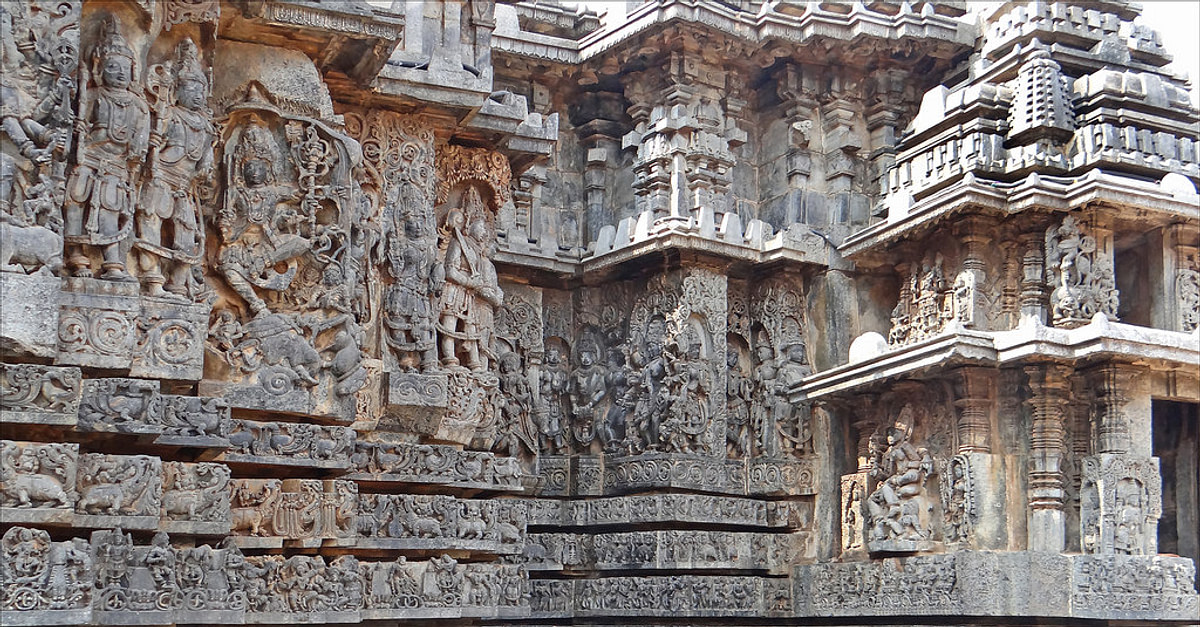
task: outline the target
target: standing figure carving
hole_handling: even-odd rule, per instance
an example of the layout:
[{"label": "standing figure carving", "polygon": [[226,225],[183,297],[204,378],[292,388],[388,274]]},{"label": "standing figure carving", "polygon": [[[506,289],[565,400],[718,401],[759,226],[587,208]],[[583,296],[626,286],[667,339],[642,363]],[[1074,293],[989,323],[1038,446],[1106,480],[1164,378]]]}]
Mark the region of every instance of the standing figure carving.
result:
[{"label": "standing figure carving", "polygon": [[760,334],[756,343],[757,364],[754,371],[753,391],[751,409],[751,428],[754,438],[753,449],[757,455],[773,456],[778,453],[775,436],[776,404],[775,388],[778,369],[773,349],[766,334]]},{"label": "standing figure carving", "polygon": [[84,245],[99,247],[102,257],[102,280],[135,281],[126,269],[125,256],[133,228],[133,217],[139,179],[149,143],[150,115],[147,103],[135,81],[137,70],[134,53],[123,36],[120,23],[111,15],[103,22],[99,41],[92,53],[91,75],[95,86],[81,95],[77,165],[68,184],[65,206],[66,239],[70,246],[67,262],[75,276],[92,277],[91,262],[83,249]]},{"label": "standing figure carving", "polygon": [[[395,281],[387,290],[384,320],[387,344],[397,353],[401,367],[408,372],[427,371],[435,368],[437,360],[436,336],[429,291],[433,264],[427,244],[424,216],[416,212],[404,212],[411,214],[403,218],[402,237],[396,237],[387,243],[388,255]],[[417,196],[416,201],[422,201],[414,185],[404,185],[401,192],[402,199]],[[404,201],[404,206],[411,206],[413,201]]]},{"label": "standing figure carving", "polygon": [[563,361],[561,348],[556,345],[547,346],[545,363],[541,371],[539,384],[540,404],[538,411],[538,427],[541,452],[550,455],[567,453],[567,438],[564,430],[567,399],[569,384],[569,372]]},{"label": "standing figure carving", "polygon": [[656,316],[647,322],[642,342],[642,351],[635,357],[634,364],[638,367],[636,384],[638,388],[637,399],[634,409],[634,417],[635,429],[629,435],[631,452],[638,452],[646,450],[658,450],[661,445],[661,429],[662,421],[668,410],[671,400],[666,380],[669,374],[667,357],[663,351],[666,329],[665,319]]},{"label": "standing figure carving", "polygon": [[750,446],[749,437],[751,404],[754,391],[753,383],[741,370],[741,351],[730,343],[727,355],[727,388],[726,437],[727,451],[730,457],[738,457],[748,455]]},{"label": "standing figure carving", "polygon": [[596,436],[603,413],[603,404],[608,392],[605,377],[605,367],[598,362],[599,345],[592,339],[588,338],[578,342],[578,364],[571,374],[570,387],[572,436],[580,452],[585,452]]},{"label": "standing figure carving", "polygon": [[[150,135],[150,152],[147,178],[137,210],[137,242],[141,280],[147,295],[187,301],[199,293],[191,271],[201,260],[203,252],[203,230],[200,226],[199,187],[203,182],[212,182],[214,125],[207,104],[209,79],[201,63],[196,45],[188,38],[178,44],[173,66],[155,65],[151,74],[151,93],[156,96],[155,125]],[[170,225],[170,238],[164,238],[164,223]],[[171,264],[166,276],[162,267],[164,262]]]},{"label": "standing figure carving", "polygon": [[688,453],[705,451],[709,444],[706,438],[710,416],[709,397],[714,376],[709,361],[702,355],[703,345],[693,330],[688,330],[679,336],[668,354],[668,373],[665,381],[669,398],[669,416],[661,426],[661,438],[667,451]]},{"label": "standing figure carving", "polygon": [[460,355],[465,355],[467,368],[474,372],[487,371],[492,352],[489,339],[494,310],[502,304],[503,294],[499,287],[495,268],[490,259],[486,225],[483,219],[486,209],[477,189],[470,185],[465,191],[461,208],[451,209],[446,217],[442,235],[444,282],[442,293],[439,325],[442,366],[451,367],[460,366]]}]

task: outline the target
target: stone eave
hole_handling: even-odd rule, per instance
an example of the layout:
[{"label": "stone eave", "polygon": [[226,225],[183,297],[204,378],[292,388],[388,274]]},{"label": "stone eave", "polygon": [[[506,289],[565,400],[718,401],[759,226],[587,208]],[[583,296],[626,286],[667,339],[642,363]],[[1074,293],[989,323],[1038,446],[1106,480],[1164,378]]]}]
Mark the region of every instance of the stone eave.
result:
[{"label": "stone eave", "polygon": [[1098,314],[1091,323],[1072,329],[1045,326],[1039,323],[1026,324],[1009,331],[983,332],[960,328],[912,345],[893,348],[864,360],[847,364],[809,376],[791,390],[792,400],[813,399],[842,395],[891,380],[916,379],[968,364],[998,367],[1034,363],[1055,362],[1077,365],[1108,361],[1165,365],[1172,367],[1200,367],[1200,333],[1183,333],[1113,322]]},{"label": "stone eave", "polygon": [[914,203],[902,217],[881,222],[850,236],[839,248],[840,254],[851,259],[886,248],[901,240],[911,238],[938,225],[946,217],[970,208],[1003,215],[1010,215],[1033,210],[1066,211],[1091,205],[1107,205],[1121,208],[1122,212],[1138,211],[1147,218],[1157,217],[1157,222],[1190,221],[1200,219],[1200,195],[1173,192],[1158,183],[1093,170],[1073,180],[1032,174],[1012,184],[980,179],[968,172],[958,181]]},{"label": "stone eave", "polygon": [[974,24],[943,15],[927,15],[905,12],[892,16],[855,7],[848,15],[813,7],[800,17],[774,12],[756,15],[734,10],[720,3],[707,0],[667,0],[657,3],[647,3],[634,9],[620,24],[593,32],[578,41],[519,30],[498,29],[493,35],[497,52],[574,65],[586,62],[630,41],[643,32],[677,21],[714,30],[753,44],[774,40],[802,43],[821,37],[850,42],[866,37],[891,40],[922,39],[952,45],[965,50],[972,45],[978,34]]},{"label": "stone eave", "polygon": [[697,234],[670,231],[653,235],[641,241],[580,261],[579,272],[585,275],[608,273],[620,266],[645,258],[657,257],[667,253],[694,254],[721,259],[733,264],[740,263],[754,265],[766,263],[793,263],[799,265],[816,266],[824,264],[806,256],[803,251],[780,245],[759,249],[701,236]]},{"label": "stone eave", "polygon": [[957,331],[945,333],[914,344],[892,349],[862,361],[847,364],[806,377],[790,391],[791,400],[816,399],[858,389],[888,380],[919,378],[922,373],[966,364],[995,365],[998,361],[991,333],[961,329]]},{"label": "stone eave", "polygon": [[[278,46],[281,38],[309,55],[323,72],[331,69],[343,72],[364,86],[370,83],[380,72],[405,35],[405,16],[361,1],[345,0],[337,2],[314,3],[301,0],[268,0],[244,3],[241,7],[228,6],[221,20],[220,37],[238,41]],[[345,57],[357,58],[352,66],[341,67],[346,61]],[[314,45],[296,45],[297,42],[307,42]]]}]

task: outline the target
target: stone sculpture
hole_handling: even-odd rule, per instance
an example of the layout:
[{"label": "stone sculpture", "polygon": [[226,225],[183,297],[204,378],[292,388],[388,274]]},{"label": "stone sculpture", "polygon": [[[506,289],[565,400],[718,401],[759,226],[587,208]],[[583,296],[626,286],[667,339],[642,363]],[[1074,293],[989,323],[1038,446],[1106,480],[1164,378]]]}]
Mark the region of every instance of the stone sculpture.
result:
[{"label": "stone sculpture", "polygon": [[[206,182],[213,183],[214,163],[212,151],[215,131],[208,106],[209,78],[201,63],[196,45],[189,39],[183,39],[178,46],[173,64],[151,67],[149,92],[155,96],[153,129],[151,133],[146,179],[141,190],[136,214],[140,277],[148,295],[192,301],[202,294],[202,286],[195,283],[193,269],[201,260],[204,244],[198,188]],[[164,240],[164,224],[170,225],[171,241]],[[162,266],[164,261],[170,264],[166,275]]]},{"label": "stone sculpture", "polygon": [[113,15],[103,22],[101,35],[90,55],[90,66],[84,66],[76,159],[79,165],[68,182],[65,206],[65,232],[70,252],[66,262],[75,276],[92,277],[92,262],[83,246],[99,248],[102,259],[102,280],[135,281],[127,270],[124,256],[134,230],[134,209],[150,137],[150,110],[137,82],[140,73],[135,54],[122,32],[124,25]]},{"label": "stone sculpture", "polygon": [[483,217],[486,209],[476,187],[468,187],[464,193],[461,207],[451,210],[446,216],[440,244],[445,275],[440,306],[440,319],[438,325],[442,366],[451,368],[463,365],[473,372],[487,372],[492,351],[490,331],[495,308],[501,306],[503,298],[484,238],[488,232]]},{"label": "stone sculpture", "polygon": [[16,625],[409,624],[890,624],[898,616],[942,623],[1192,624],[1200,620],[1194,511],[1200,250],[1196,107],[1161,42],[1131,2],[1011,2],[972,12],[960,2],[731,2],[664,0],[613,4],[604,20],[590,9],[543,1],[300,2],[293,0],[7,0],[0,3],[0,594],[2,622]]},{"label": "stone sculpture", "polygon": [[885,441],[879,443],[870,473],[877,483],[865,501],[867,513],[866,528],[867,545],[870,550],[888,550],[880,547],[919,546],[921,542],[933,539],[926,506],[927,494],[926,483],[935,470],[927,449],[915,447],[909,440],[910,422],[902,419],[881,434]]}]

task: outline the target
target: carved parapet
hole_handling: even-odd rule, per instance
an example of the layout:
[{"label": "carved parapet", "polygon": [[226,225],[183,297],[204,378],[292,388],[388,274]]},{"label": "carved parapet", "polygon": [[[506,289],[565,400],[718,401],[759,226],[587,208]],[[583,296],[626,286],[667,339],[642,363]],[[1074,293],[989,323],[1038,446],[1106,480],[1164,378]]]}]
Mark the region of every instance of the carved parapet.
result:
[{"label": "carved parapet", "polygon": [[163,487],[160,529],[172,533],[183,533],[199,535],[227,535],[231,529],[230,500],[230,471],[225,465],[217,463],[190,463],[169,461],[163,463]]},{"label": "carved parapet", "polygon": [[372,562],[363,564],[364,597],[363,618],[368,620],[430,618],[460,618],[463,599],[463,579],[462,566],[449,556],[443,555],[424,562],[408,562],[403,556],[397,562]]},{"label": "carved parapet", "polygon": [[246,623],[288,624],[303,623],[358,623],[361,619],[360,612],[363,602],[363,578],[359,571],[362,565],[352,556],[342,556],[327,562],[320,556],[295,555],[290,557],[269,555],[246,557],[244,569],[247,604],[245,617]]},{"label": "carved parapet", "polygon": [[25,423],[70,426],[76,424],[81,392],[81,374],[78,368],[69,368],[23,364],[0,364],[0,423]]},{"label": "carved parapet", "polygon": [[71,523],[77,498],[76,481],[78,458],[78,445],[65,443],[45,444],[0,440],[0,518],[9,523]]},{"label": "carved parapet", "polygon": [[4,614],[4,623],[15,625],[54,625],[87,624],[92,621],[91,603],[94,583],[94,571],[87,541],[79,538],[55,543],[45,530],[11,526],[0,539],[0,556],[5,567],[0,569],[0,609]]},{"label": "carved parapet", "polygon": [[772,578],[737,576],[672,575],[661,577],[612,577],[572,581],[531,580],[531,616],[536,618],[602,616],[725,616],[779,616],[789,614],[792,606],[790,581],[786,578]]},{"label": "carved parapet", "polygon": [[566,618],[572,615],[574,596],[574,580],[535,579],[529,581],[530,589],[530,606],[532,618]]},{"label": "carved parapet", "polygon": [[687,524],[723,524],[780,529],[799,527],[798,509],[802,509],[802,504],[786,501],[765,501],[754,499],[698,494],[647,494],[572,501],[557,501],[541,499],[520,499],[525,503],[529,525],[552,526],[602,526],[615,524],[668,523]]},{"label": "carved parapet", "polygon": [[194,447],[227,448],[230,444],[226,436],[231,430],[230,407],[220,398],[173,395],[161,395],[162,434],[154,441],[159,444]]},{"label": "carved parapet", "polygon": [[78,426],[80,430],[145,435],[162,433],[162,399],[159,393],[159,382],[141,379],[103,378],[85,380],[79,410]]},{"label": "carved parapet", "polygon": [[471,563],[462,566],[464,582],[462,610],[462,617],[497,618],[515,618],[529,616],[528,579],[525,569],[520,566],[505,564]]},{"label": "carved parapet", "polygon": [[335,545],[354,539],[358,532],[358,489],[356,483],[339,480],[293,479],[234,479],[229,482],[232,530],[238,545],[245,548],[267,548],[284,546],[309,547],[331,543]]},{"label": "carved parapet", "polygon": [[1194,567],[1189,559],[1177,557],[1062,555],[1040,552],[995,552],[962,550],[945,554],[855,562],[796,566],[793,573],[797,617],[928,615],[1028,615],[1115,620],[1197,620],[1197,597],[1193,583]]},{"label": "carved parapet", "polygon": [[437,484],[466,488],[509,491],[523,491],[522,471],[517,458],[501,457],[490,453],[462,450],[452,446],[358,441],[351,459],[350,473],[347,478],[362,482]]},{"label": "carved parapet", "polygon": [[1073,556],[1073,567],[1070,574],[1070,599],[1072,615],[1084,618],[1100,618],[1112,620],[1196,620],[1200,615],[1200,601],[1195,588],[1195,564],[1188,558],[1168,556],[1091,555]]},{"label": "carved parapet", "polygon": [[108,527],[119,526],[130,529],[147,530],[157,529],[160,517],[162,494],[162,463],[159,458],[145,455],[129,456],[86,453],[80,455],[77,474],[78,501],[76,505],[76,526],[89,527]]},{"label": "carved parapet", "polygon": [[1083,458],[1080,498],[1080,537],[1084,553],[1128,555],[1157,555],[1157,525],[1162,513],[1162,484],[1158,458],[1107,454],[1100,454]]},{"label": "carved parapet", "polygon": [[[40,274],[26,275],[0,271],[0,301],[5,304],[0,310],[0,347],[4,352],[41,358],[50,358],[55,356],[58,346],[58,319],[63,280],[57,277]],[[3,223],[0,229],[12,228],[9,224]],[[61,239],[57,250],[61,256]]]},{"label": "carved parapet", "polygon": [[361,564],[363,608],[361,613],[363,620],[403,620],[472,617],[514,618],[527,616],[529,611],[526,574],[522,567],[504,564],[486,563],[460,564],[448,555],[441,555],[425,561],[411,562],[402,557],[396,562],[371,562]]},{"label": "carved parapet", "polygon": [[604,488],[607,495],[653,488],[681,488],[729,494],[746,494],[746,468],[743,461],[716,459],[706,456],[682,454],[646,454],[642,455],[605,460]]},{"label": "carved parapet", "polygon": [[355,449],[356,432],[350,427],[281,422],[261,422],[233,419],[227,438],[231,448],[220,458],[227,462],[248,463],[328,469],[345,469],[351,466],[350,458]]},{"label": "carved parapet", "polygon": [[817,459],[776,459],[754,458],[747,461],[747,494],[752,495],[777,496],[795,496],[816,494],[815,474],[817,469]]},{"label": "carved parapet", "polygon": [[149,545],[138,545],[119,527],[113,531],[96,531],[91,535],[90,553],[95,569],[94,611],[101,624],[143,624],[148,621],[164,624],[202,621],[241,624],[247,599],[244,586],[245,564],[239,549],[229,546],[219,548],[203,545],[187,548],[173,548],[166,533],[157,533]]},{"label": "carved parapet", "polygon": [[532,534],[520,559],[530,570],[605,570],[609,571],[648,570],[763,569],[773,574],[786,574],[793,560],[809,554],[809,532],[786,534],[743,532],[679,530],[662,530],[597,534],[577,533]]},{"label": "carved parapet", "polygon": [[130,368],[137,337],[138,320],[141,308],[137,284],[84,278],[69,278],[62,293],[60,311],[58,317],[58,346],[55,364],[76,365],[98,368],[125,370]]},{"label": "carved parapet", "polygon": [[180,380],[199,380],[203,377],[204,345],[208,330],[210,307],[207,303],[186,304],[155,298],[142,298],[137,324],[137,339],[133,349],[130,376],[149,378]]},{"label": "carved parapet", "polygon": [[358,530],[362,538],[355,543],[357,547],[396,550],[459,550],[499,554],[513,554],[521,551],[525,541],[525,502],[517,500],[472,500],[443,495],[408,495],[364,494],[359,497]]},{"label": "carved parapet", "polygon": [[541,496],[563,496],[568,495],[591,496],[612,495],[654,488],[678,488],[734,495],[798,496],[815,494],[814,475],[816,460],[787,458],[715,459],[704,455],[672,453],[645,453],[634,456],[612,457],[579,456],[575,457],[543,456],[539,458],[537,490]]}]

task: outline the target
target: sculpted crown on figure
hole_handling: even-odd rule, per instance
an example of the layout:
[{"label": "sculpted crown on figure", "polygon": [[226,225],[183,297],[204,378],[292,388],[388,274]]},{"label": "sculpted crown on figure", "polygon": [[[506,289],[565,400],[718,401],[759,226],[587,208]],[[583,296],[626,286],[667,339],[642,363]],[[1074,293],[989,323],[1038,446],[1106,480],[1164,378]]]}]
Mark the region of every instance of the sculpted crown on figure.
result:
[{"label": "sculpted crown on figure", "polygon": [[150,139],[150,110],[137,81],[138,69],[135,55],[121,31],[121,23],[110,15],[102,24],[101,38],[91,53],[91,66],[86,70],[77,131],[79,136],[76,168],[68,184],[65,211],[66,240],[70,244],[67,262],[75,276],[92,277],[91,261],[83,246],[99,247],[102,258],[102,279],[130,282],[135,280],[126,269],[125,257],[133,229],[134,208],[137,201],[138,186]]}]

